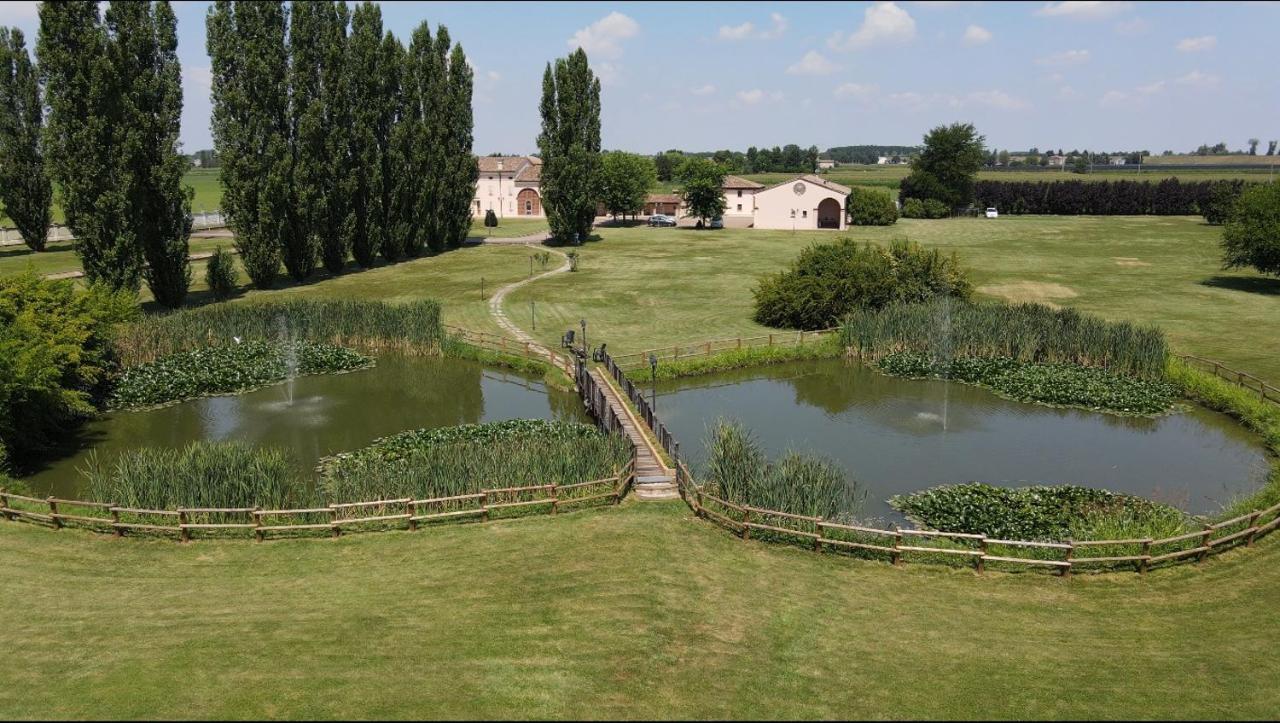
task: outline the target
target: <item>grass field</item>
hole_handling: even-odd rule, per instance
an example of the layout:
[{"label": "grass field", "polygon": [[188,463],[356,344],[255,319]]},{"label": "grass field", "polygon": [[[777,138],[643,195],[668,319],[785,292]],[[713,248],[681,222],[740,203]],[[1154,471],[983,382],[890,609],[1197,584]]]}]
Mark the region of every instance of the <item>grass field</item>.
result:
[{"label": "grass field", "polygon": [[861,561],[739,539],[693,518],[680,503],[629,503],[617,508],[477,526],[267,543],[138,541],[0,522],[0,605],[5,612],[0,632],[0,713],[13,718],[796,718],[1270,718],[1280,705],[1280,664],[1273,652],[1280,628],[1269,601],[1280,595],[1280,542],[1271,539],[1202,564],[1139,575],[1053,577],[1037,574],[975,576],[971,571]]}]

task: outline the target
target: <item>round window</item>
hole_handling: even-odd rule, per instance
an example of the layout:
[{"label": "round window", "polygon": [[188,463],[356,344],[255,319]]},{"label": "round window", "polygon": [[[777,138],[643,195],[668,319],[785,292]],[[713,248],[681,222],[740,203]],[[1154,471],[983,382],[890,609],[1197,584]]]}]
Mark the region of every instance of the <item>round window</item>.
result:
[{"label": "round window", "polygon": [[793,187],[794,192],[797,196],[805,194],[806,189],[805,184],[801,182],[797,182]]}]

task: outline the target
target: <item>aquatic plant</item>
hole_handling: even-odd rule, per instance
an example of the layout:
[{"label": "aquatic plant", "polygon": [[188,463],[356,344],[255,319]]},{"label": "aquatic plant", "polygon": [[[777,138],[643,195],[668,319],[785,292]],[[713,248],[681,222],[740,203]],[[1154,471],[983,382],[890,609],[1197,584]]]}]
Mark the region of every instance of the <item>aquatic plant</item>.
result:
[{"label": "aquatic plant", "polygon": [[124,453],[108,462],[93,454],[84,470],[92,499],[111,502],[124,507],[169,510],[181,507],[244,507],[287,508],[299,504],[309,504],[304,487],[296,479],[294,463],[283,450],[271,448],[261,448],[237,442],[196,442],[180,449],[142,448]]},{"label": "aquatic plant", "polygon": [[422,300],[401,304],[356,300],[290,300],[219,304],[146,317],[117,331],[112,343],[113,349],[125,367],[149,362],[184,351],[213,346],[230,346],[241,340],[280,341],[294,339],[376,351],[389,350],[418,353],[438,353],[445,336],[440,317],[441,305],[433,300]]},{"label": "aquatic plant", "polygon": [[198,397],[244,391],[294,376],[349,371],[366,367],[373,363],[371,359],[348,349],[327,344],[308,342],[275,343],[260,341],[248,341],[231,346],[217,346],[174,354],[127,369],[117,381],[110,396],[109,405],[114,408],[132,408],[156,405]]},{"label": "aquatic plant", "polygon": [[771,463],[757,442],[743,425],[734,421],[718,420],[710,431],[707,446],[707,459],[703,475],[709,492],[732,502],[787,513],[820,517],[830,520],[851,520],[860,511],[865,500],[865,492],[836,463],[821,456],[788,451],[778,461]]},{"label": "aquatic plant", "polygon": [[1066,363],[1106,369],[1118,373],[1151,379],[1162,379],[1169,348],[1163,334],[1157,327],[1107,321],[1072,309],[1056,309],[1036,304],[970,303],[950,299],[942,299],[920,304],[895,304],[880,310],[857,309],[841,321],[841,343],[859,357],[873,360],[901,351],[919,352],[943,360],[966,357],[1004,357],[1027,363]]}]

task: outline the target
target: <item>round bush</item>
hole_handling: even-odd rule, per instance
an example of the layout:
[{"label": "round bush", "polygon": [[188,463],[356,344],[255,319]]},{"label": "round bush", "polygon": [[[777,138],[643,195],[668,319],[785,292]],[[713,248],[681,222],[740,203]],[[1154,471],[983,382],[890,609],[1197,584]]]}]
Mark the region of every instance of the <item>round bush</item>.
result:
[{"label": "round bush", "polygon": [[498,220],[493,209],[486,210],[484,221],[484,226],[490,228],[499,226]]},{"label": "round bush", "polygon": [[225,251],[219,245],[208,260],[206,268],[206,282],[216,300],[220,301],[229,298],[234,292],[236,288],[237,276],[233,255]]},{"label": "round bush", "polygon": [[888,193],[876,190],[854,187],[849,197],[848,204],[848,211],[852,225],[858,226],[886,226],[894,224],[898,218],[898,213],[896,205]]},{"label": "round bush", "polygon": [[949,210],[944,202],[934,199],[928,199],[910,198],[903,201],[902,216],[906,218],[925,219],[935,219],[944,218],[949,215]]}]

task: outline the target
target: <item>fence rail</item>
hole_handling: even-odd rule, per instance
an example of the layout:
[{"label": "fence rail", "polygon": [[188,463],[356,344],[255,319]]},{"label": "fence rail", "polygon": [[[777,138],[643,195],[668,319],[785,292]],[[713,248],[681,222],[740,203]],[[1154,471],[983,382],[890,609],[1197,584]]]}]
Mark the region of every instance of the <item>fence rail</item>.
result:
[{"label": "fence rail", "polygon": [[202,508],[152,509],[125,507],[112,503],[47,497],[43,498],[0,491],[0,517],[8,521],[25,520],[46,523],[59,530],[71,521],[87,529],[111,531],[117,537],[136,531],[172,534],[181,542],[191,541],[193,531],[243,531],[262,543],[270,533],[327,530],[336,539],[348,527],[375,524],[385,527],[402,525],[416,531],[421,525],[450,521],[465,521],[471,517],[483,522],[506,510],[544,507],[547,514],[556,514],[563,508],[591,502],[619,504],[634,481],[634,457],[613,476],[566,485],[551,484],[483,489],[477,493],[425,499],[402,498],[330,504],[322,507],[287,509],[231,508]]},{"label": "fence rail", "polygon": [[626,371],[631,371],[648,366],[651,353],[658,361],[677,361],[700,357],[707,357],[717,353],[752,348],[799,346],[819,340],[838,331],[836,328],[811,331],[781,332],[751,337],[741,337],[727,338],[652,349],[639,352],[612,356],[615,365]]},{"label": "fence rail", "polygon": [[1184,361],[1197,366],[1204,370],[1209,371],[1215,376],[1234,383],[1239,387],[1258,394],[1260,400],[1280,404],[1280,389],[1251,374],[1230,368],[1220,362],[1192,355],[1179,354],[1178,357]]}]

